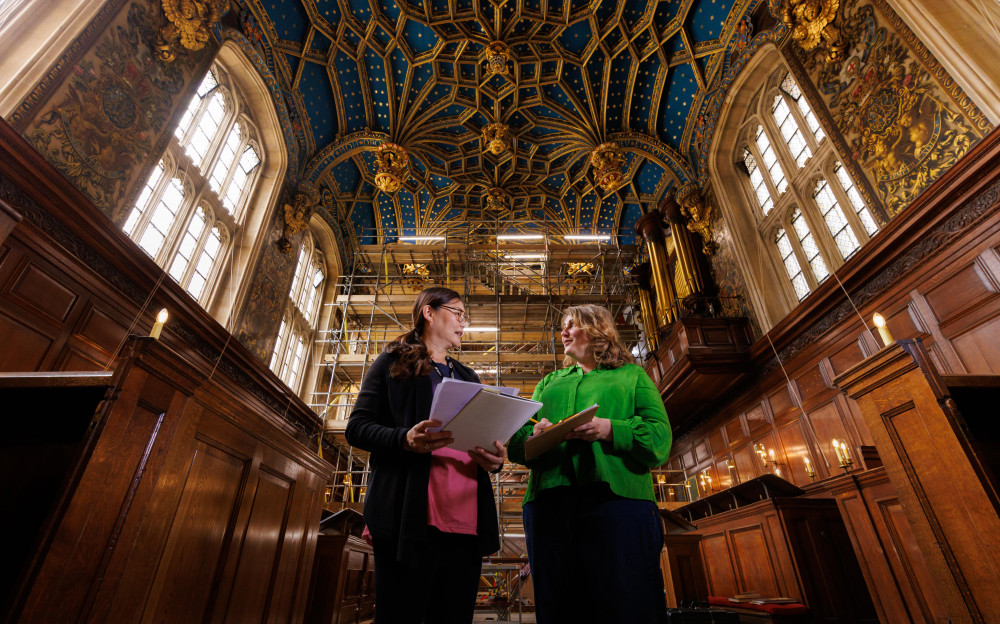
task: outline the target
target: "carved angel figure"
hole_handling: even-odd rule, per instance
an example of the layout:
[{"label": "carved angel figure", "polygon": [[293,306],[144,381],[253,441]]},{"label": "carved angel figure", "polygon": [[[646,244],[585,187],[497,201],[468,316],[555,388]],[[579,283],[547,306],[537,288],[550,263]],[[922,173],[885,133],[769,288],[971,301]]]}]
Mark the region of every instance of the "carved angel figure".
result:
[{"label": "carved angel figure", "polygon": [[194,51],[202,49],[209,38],[211,26],[218,22],[228,7],[228,0],[161,0],[168,23],[159,29],[159,39],[156,46],[161,59],[169,62],[175,58],[174,48],[178,42],[186,49]]},{"label": "carved angel figure", "polygon": [[792,37],[806,51],[812,50],[823,41],[828,48],[827,61],[832,63],[842,59],[845,47],[840,31],[833,23],[839,9],[840,0],[781,0],[780,9],[780,19],[792,29]]}]

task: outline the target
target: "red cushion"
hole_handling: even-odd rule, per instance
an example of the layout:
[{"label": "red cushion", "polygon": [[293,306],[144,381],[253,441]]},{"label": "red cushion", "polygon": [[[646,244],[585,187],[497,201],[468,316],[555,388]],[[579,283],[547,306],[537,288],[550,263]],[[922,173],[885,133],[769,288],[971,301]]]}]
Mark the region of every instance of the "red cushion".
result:
[{"label": "red cushion", "polygon": [[708,600],[709,604],[713,606],[747,609],[766,613],[772,615],[800,615],[809,613],[808,607],[800,603],[778,604],[756,604],[748,602],[733,602],[725,597],[710,596]]}]

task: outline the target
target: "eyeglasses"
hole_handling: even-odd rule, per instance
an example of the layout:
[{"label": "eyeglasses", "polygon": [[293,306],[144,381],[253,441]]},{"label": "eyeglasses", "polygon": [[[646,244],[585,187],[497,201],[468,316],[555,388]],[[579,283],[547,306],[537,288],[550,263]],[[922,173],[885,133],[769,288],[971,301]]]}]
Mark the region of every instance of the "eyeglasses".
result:
[{"label": "eyeglasses", "polygon": [[446,309],[450,311],[456,315],[460,323],[465,327],[469,326],[471,324],[471,320],[465,310],[460,309],[445,305],[442,305],[438,307]]}]

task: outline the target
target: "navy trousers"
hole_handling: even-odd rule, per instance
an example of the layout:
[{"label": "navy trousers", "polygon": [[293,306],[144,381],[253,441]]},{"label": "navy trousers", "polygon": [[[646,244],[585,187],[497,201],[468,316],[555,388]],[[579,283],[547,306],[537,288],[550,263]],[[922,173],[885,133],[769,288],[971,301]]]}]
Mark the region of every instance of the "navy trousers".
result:
[{"label": "navy trousers", "polygon": [[538,624],[590,622],[605,624],[662,624],[665,620],[665,595],[659,558],[663,543],[662,526],[653,502],[621,498],[613,495],[604,484],[597,486],[562,487],[544,491],[522,509],[534,590]]},{"label": "navy trousers", "polygon": [[373,547],[375,558],[375,624],[468,624],[472,621],[481,572],[482,557],[478,552],[477,536],[445,533],[429,528],[429,556],[414,565],[407,565],[397,561],[395,543],[382,544],[373,535]]}]

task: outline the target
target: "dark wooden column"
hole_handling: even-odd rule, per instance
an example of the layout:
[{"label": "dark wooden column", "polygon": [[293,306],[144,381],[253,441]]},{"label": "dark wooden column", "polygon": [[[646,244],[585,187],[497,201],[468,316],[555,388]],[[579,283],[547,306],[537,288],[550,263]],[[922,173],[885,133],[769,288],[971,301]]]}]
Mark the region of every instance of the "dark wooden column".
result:
[{"label": "dark wooden column", "polygon": [[[837,377],[833,382],[859,405],[912,529],[951,622],[1000,622],[1000,508],[989,463],[995,454],[982,451],[996,441],[996,412],[1000,397],[996,377],[968,376],[942,377],[937,373],[918,340],[899,340]],[[963,412],[955,401],[956,387],[980,387],[980,399]],[[992,392],[992,403],[982,399]],[[979,432],[978,439],[970,431]]]}]

